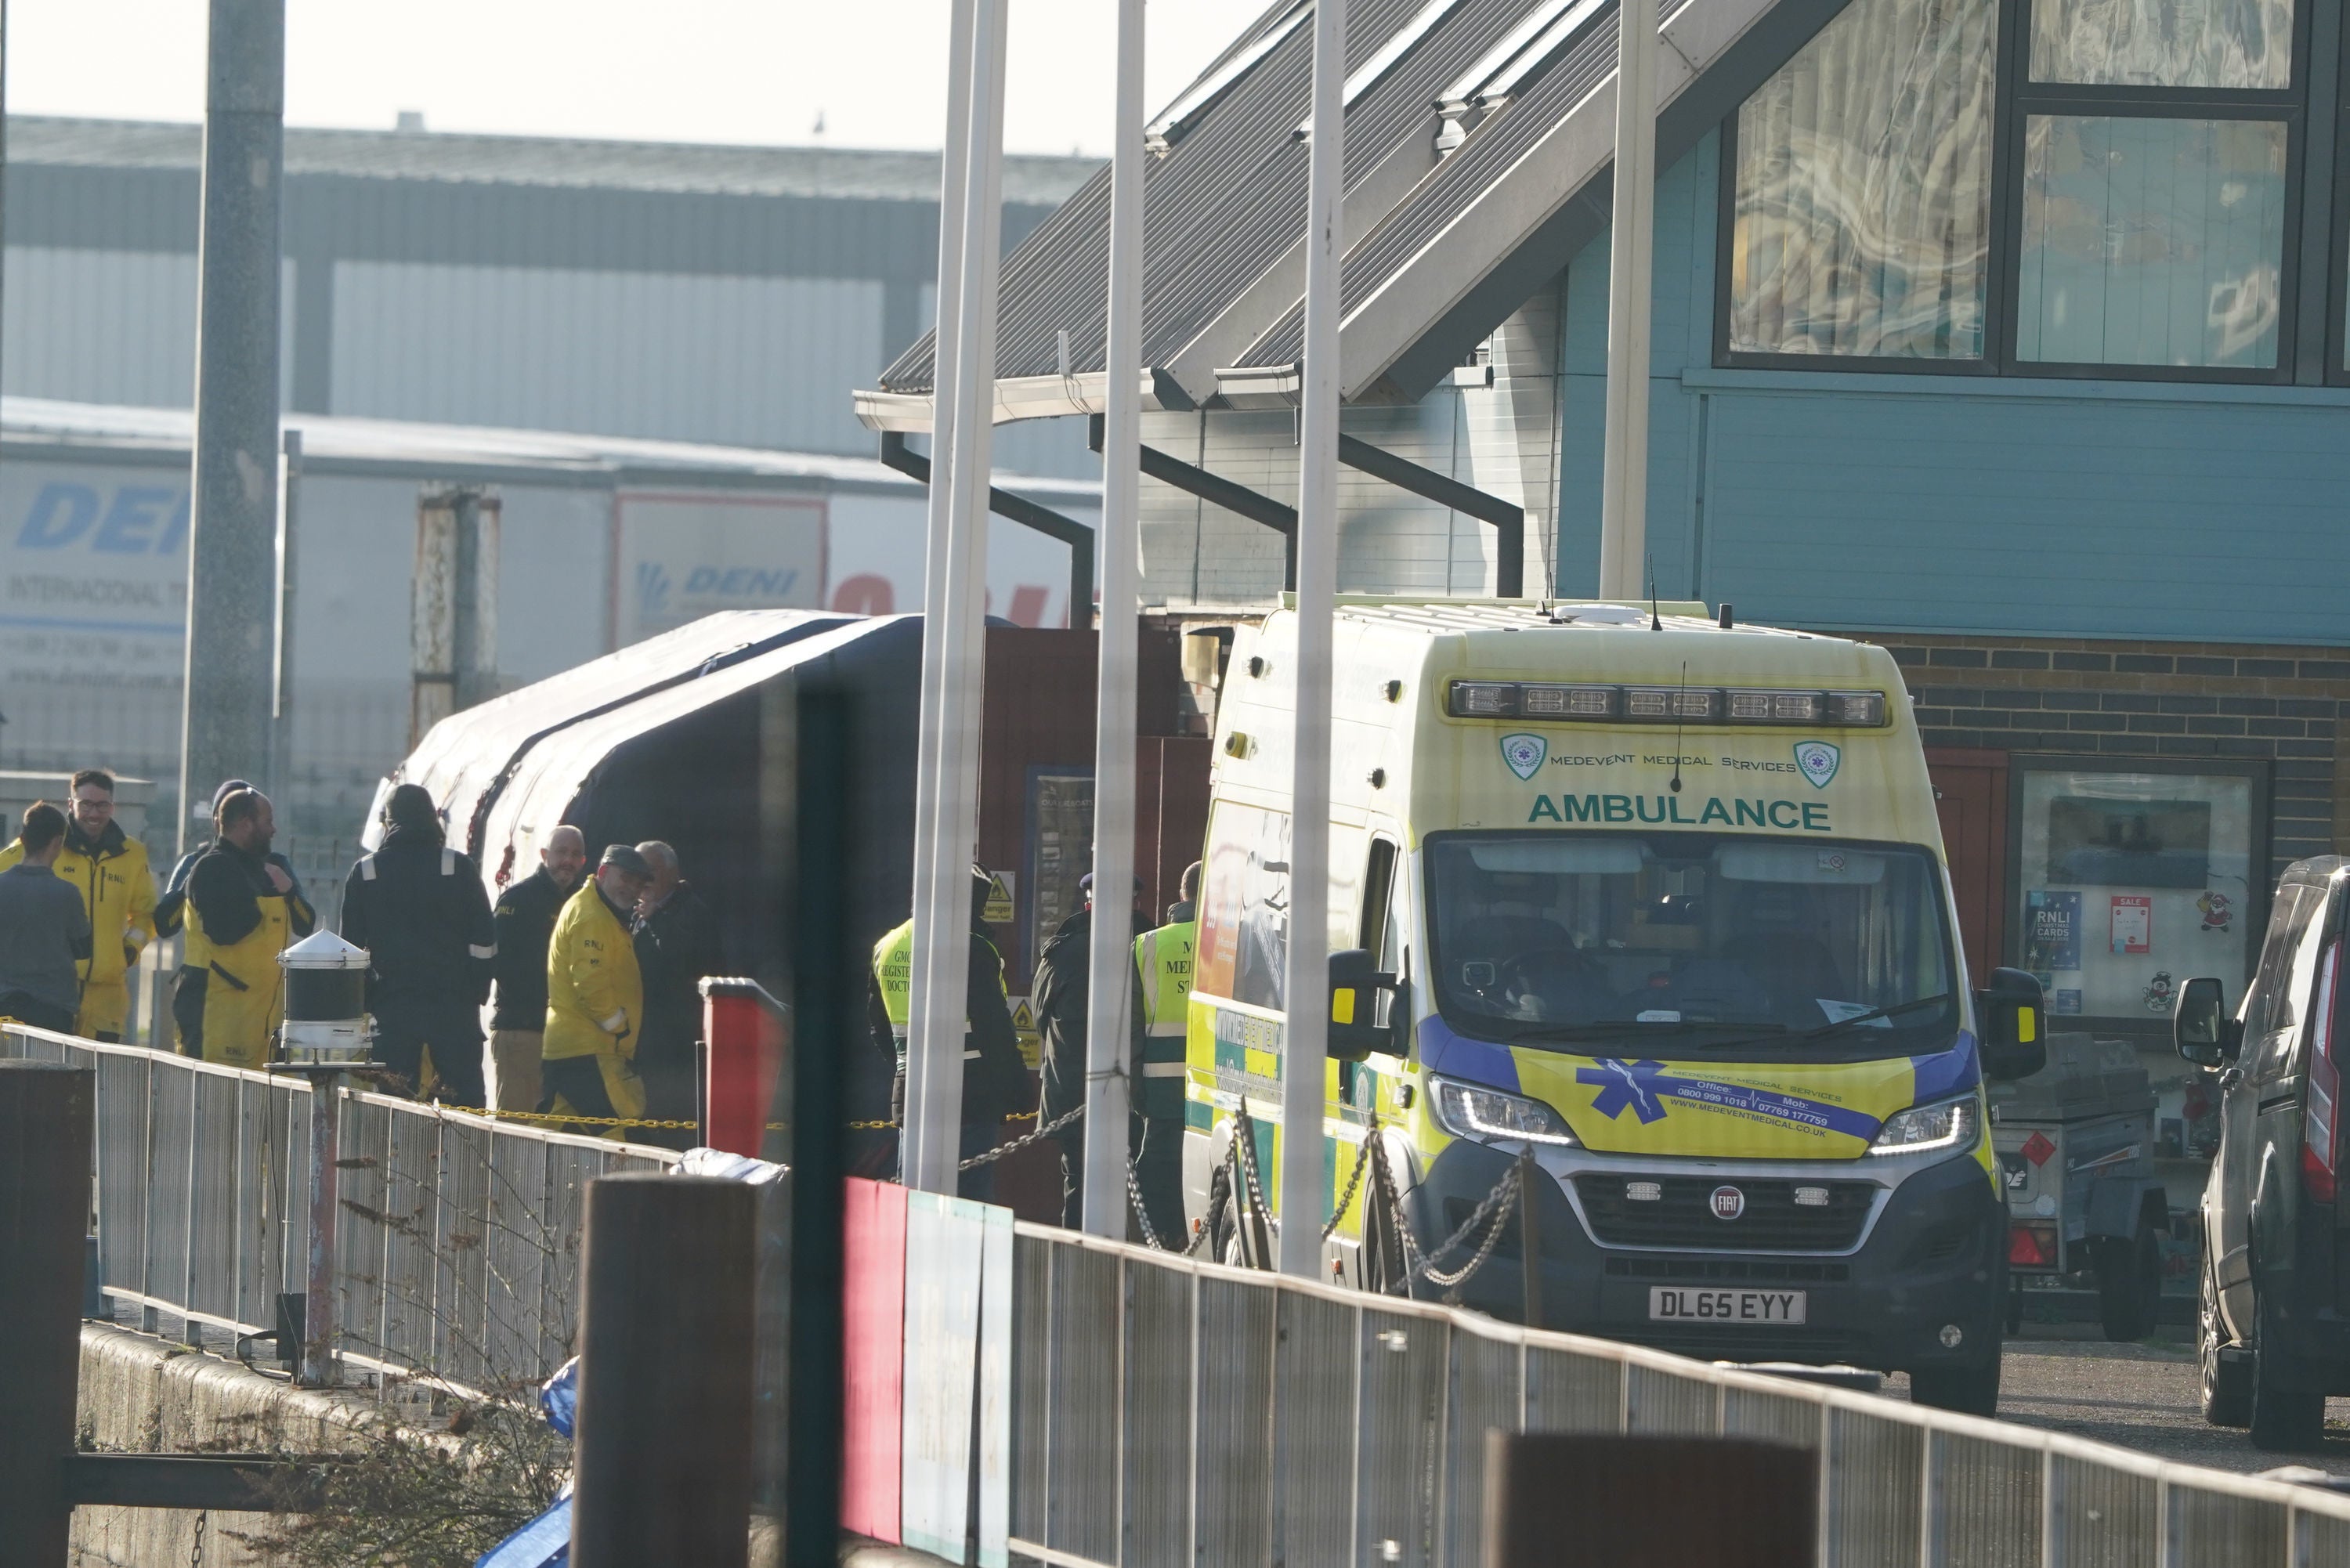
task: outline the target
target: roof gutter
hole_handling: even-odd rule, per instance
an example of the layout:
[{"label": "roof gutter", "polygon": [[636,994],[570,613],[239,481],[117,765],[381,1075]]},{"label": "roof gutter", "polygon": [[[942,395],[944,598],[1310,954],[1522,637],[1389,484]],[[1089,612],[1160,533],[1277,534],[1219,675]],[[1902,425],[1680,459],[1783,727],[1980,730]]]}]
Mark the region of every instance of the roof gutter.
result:
[{"label": "roof gutter", "polygon": [[[998,424],[1028,420],[1104,414],[1107,410],[1107,371],[1002,379],[993,382],[993,422]],[[932,392],[898,392],[882,389],[859,389],[853,394],[855,415],[867,428],[881,432],[928,433],[932,430]],[[1191,411],[1196,405],[1173,379],[1159,368],[1146,366],[1141,378],[1142,407],[1153,410]]]}]

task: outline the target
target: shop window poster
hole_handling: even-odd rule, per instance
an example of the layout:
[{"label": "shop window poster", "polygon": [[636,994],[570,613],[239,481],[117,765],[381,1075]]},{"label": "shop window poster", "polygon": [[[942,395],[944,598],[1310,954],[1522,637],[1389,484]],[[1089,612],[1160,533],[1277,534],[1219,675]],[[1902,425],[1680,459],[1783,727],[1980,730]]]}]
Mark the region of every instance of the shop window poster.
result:
[{"label": "shop window poster", "polygon": [[2083,898],[2078,890],[2040,889],[2028,893],[2028,947],[2026,967],[2034,971],[2077,971],[2081,968],[2080,924]]},{"label": "shop window poster", "polygon": [[2152,898],[2141,896],[2114,895],[2110,901],[2110,929],[2111,951],[2116,955],[2147,954],[2151,952]]}]

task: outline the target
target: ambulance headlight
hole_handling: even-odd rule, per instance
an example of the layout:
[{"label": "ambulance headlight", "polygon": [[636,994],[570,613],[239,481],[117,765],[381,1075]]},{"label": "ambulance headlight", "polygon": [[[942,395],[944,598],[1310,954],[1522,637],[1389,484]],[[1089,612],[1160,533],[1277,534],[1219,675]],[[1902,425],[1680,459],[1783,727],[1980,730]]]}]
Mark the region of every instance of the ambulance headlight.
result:
[{"label": "ambulance headlight", "polygon": [[1431,1102],[1439,1124],[1452,1136],[1479,1142],[1526,1142],[1560,1147],[1580,1147],[1577,1139],[1556,1111],[1540,1102],[1485,1087],[1436,1077],[1430,1081]]},{"label": "ambulance headlight", "polygon": [[1971,1147],[1977,1137],[1977,1106],[1973,1096],[1905,1110],[1886,1120],[1868,1152],[1873,1155],[1905,1154]]},{"label": "ambulance headlight", "polygon": [[1513,682],[1456,680],[1451,683],[1450,711],[1456,717],[1503,717],[1515,715],[1518,711],[1518,688]]}]

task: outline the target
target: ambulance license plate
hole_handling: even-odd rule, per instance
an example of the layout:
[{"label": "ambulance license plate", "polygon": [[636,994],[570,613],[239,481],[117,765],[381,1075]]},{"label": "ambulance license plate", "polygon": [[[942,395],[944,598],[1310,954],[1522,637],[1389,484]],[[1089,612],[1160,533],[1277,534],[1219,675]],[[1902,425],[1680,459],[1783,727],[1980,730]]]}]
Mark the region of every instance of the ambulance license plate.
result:
[{"label": "ambulance license plate", "polygon": [[1649,1321],[1694,1322],[1780,1325],[1806,1323],[1807,1292],[1801,1291],[1718,1290],[1671,1287],[1651,1287],[1648,1312]]}]

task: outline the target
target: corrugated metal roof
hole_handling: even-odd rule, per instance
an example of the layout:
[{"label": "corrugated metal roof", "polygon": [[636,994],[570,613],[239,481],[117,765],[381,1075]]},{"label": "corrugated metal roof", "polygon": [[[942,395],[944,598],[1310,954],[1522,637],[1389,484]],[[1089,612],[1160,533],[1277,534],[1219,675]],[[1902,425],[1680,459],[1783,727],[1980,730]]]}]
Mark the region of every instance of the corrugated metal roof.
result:
[{"label": "corrugated metal roof", "polygon": [[[1349,243],[1342,271],[1342,314],[1352,311],[1414,255],[1615,70],[1617,41],[1617,5],[1601,7],[1580,36],[1516,97],[1482,120],[1462,146],[1439,164],[1374,230]],[[1247,368],[1281,366],[1296,363],[1302,355],[1303,302],[1300,298],[1239,362]],[[1660,19],[1684,0],[1655,0]]]},{"label": "corrugated metal roof", "polygon": [[[1276,46],[1167,154],[1145,166],[1144,358],[1149,364],[1164,365],[1292,247],[1303,234],[1309,148],[1295,134],[1309,106],[1312,28],[1300,27]],[[1070,331],[1074,369],[1099,371],[1104,349],[1108,180],[1105,167],[1007,258],[1003,277],[998,375],[1006,378],[1053,374],[1056,368],[1058,331]],[[1493,44],[1540,0],[1469,0],[1444,17],[1347,111],[1346,161],[1350,187],[1424,130],[1433,137],[1432,103],[1451,77]],[[1425,0],[1357,0],[1349,16],[1348,66],[1357,67],[1420,12]],[[927,335],[884,373],[880,385],[892,391],[926,391],[932,375],[932,341]],[[1286,16],[1288,0],[1277,0],[1234,47]]]},{"label": "corrugated metal roof", "polygon": [[[935,202],[940,192],[940,157],[934,152],[807,147],[743,146],[289,127],[285,133],[287,174],[380,180]],[[11,115],[6,124],[11,163],[166,170],[197,169],[203,135],[200,125]],[[1023,155],[1005,158],[1003,200],[1015,205],[1059,204],[1104,165],[1098,159]]]},{"label": "corrugated metal roof", "polygon": [[[1347,246],[1342,282],[1349,398],[1412,400],[1443,363],[1516,307],[1510,262],[1532,245],[1553,269],[1579,237],[1560,221],[1610,161],[1589,123],[1616,69],[1617,5],[1547,0],[1472,0],[1434,25],[1347,115]],[[1310,28],[1298,28],[1274,48],[1145,177],[1144,363],[1201,403],[1234,395],[1285,397],[1280,385],[1232,387],[1219,370],[1286,372],[1301,355],[1305,150],[1301,130],[1310,71]],[[1044,223],[1006,262],[997,376],[1037,381],[1054,373],[1056,332],[1069,330],[1076,370],[1098,372],[1103,344],[1107,172],[1102,172]],[[1655,0],[1661,23],[1659,124],[1684,148],[1843,5],[1844,0]],[[1419,0],[1371,0],[1348,19],[1350,71],[1420,11]],[[928,397],[932,348],[925,337],[883,374],[883,391]],[[1464,96],[1437,136],[1434,108],[1451,88]],[[1497,47],[1523,22],[1524,43]],[[1686,90],[1726,65],[1703,92]],[[920,410],[896,415],[916,429]]]}]

